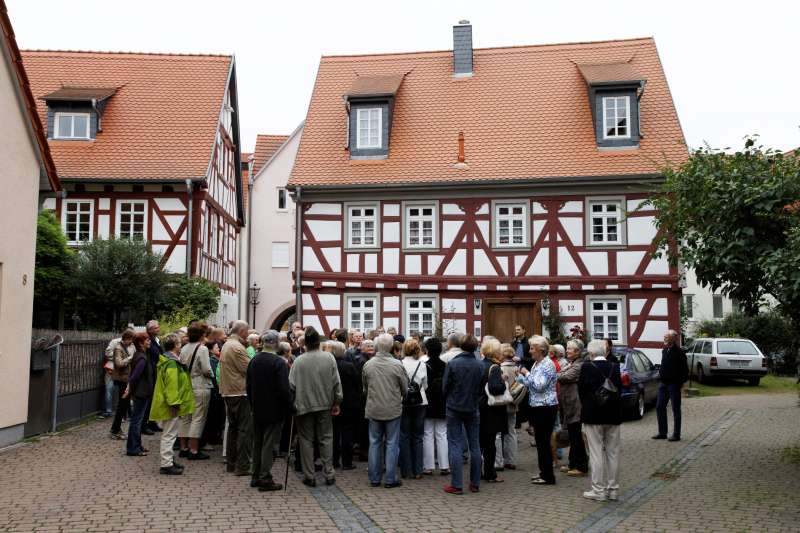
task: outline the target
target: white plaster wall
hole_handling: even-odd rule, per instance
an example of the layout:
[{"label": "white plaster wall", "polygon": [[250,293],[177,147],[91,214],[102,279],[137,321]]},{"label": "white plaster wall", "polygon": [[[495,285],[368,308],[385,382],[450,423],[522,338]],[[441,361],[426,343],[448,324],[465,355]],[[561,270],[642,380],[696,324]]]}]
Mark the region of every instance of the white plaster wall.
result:
[{"label": "white plaster wall", "polygon": [[461,276],[466,275],[466,250],[462,249],[458,249],[448,264],[444,272],[444,275],[449,276]]},{"label": "white plaster wall", "polygon": [[442,301],[442,311],[444,314],[449,313],[466,313],[466,299],[457,299],[443,298]]},{"label": "white plaster wall", "polygon": [[177,273],[185,273],[186,269],[186,245],[176,245],[166,262],[165,269],[170,272]]},{"label": "white plaster wall", "polygon": [[441,203],[442,215],[458,215],[463,214],[459,208],[456,204],[448,203]]},{"label": "white plaster wall", "polygon": [[[342,207],[340,203],[314,203],[306,212],[306,214],[315,215],[341,215]],[[274,180],[273,186],[276,187],[285,185],[288,180],[288,172],[285,180]],[[292,146],[294,153],[291,157],[291,161],[287,161],[290,165],[289,172],[290,174],[296,152],[297,145]],[[279,169],[276,168],[272,171],[277,175]],[[271,168],[276,161],[274,159],[270,166]],[[291,147],[288,144],[284,150],[286,150]],[[297,144],[299,144],[299,135],[297,139]],[[279,173],[283,176],[283,171]],[[277,197],[274,201],[277,202]]]},{"label": "white plaster wall", "polygon": [[330,241],[341,240],[342,232],[341,223],[337,221],[323,220],[307,220],[306,222],[315,240],[320,241]]},{"label": "white plaster wall", "polygon": [[639,340],[642,341],[651,341],[656,342],[663,341],[663,336],[669,328],[668,321],[647,320],[646,322]]},{"label": "white plaster wall", "polygon": [[110,235],[110,215],[96,215],[98,219],[98,225],[96,238],[108,239]]},{"label": "white plaster wall", "polygon": [[442,245],[446,248],[452,246],[454,240],[458,232],[461,227],[462,223],[461,221],[443,221],[442,226]]},{"label": "white plaster wall", "polygon": [[642,251],[619,251],[617,254],[617,267],[618,275],[622,276],[625,275],[632,275],[634,274],[646,252]]},{"label": "white plaster wall", "polygon": [[473,251],[474,255],[474,274],[477,276],[498,276],[496,271],[490,262],[484,250],[480,249],[476,249]]},{"label": "white plaster wall", "polygon": [[560,221],[566,232],[571,242],[576,246],[583,246],[584,226],[582,218],[568,217],[561,217]]},{"label": "white plaster wall", "polygon": [[584,263],[589,272],[590,275],[608,275],[608,266],[607,253],[603,252],[579,252],[578,254]]},{"label": "white plaster wall", "polygon": [[389,297],[384,297],[383,302],[382,311],[387,312],[395,312],[399,311],[400,297],[396,296],[391,296]]},{"label": "white plaster wall", "polygon": [[0,335],[7,341],[0,345],[0,368],[2,368],[3,384],[0,388],[0,447],[22,437],[22,426],[7,432],[9,442],[5,442],[3,429],[25,423],[27,419],[30,351],[38,191],[40,176],[37,149],[29,133],[29,123],[18,98],[16,83],[5,59],[5,49],[0,51],[0,137],[0,183],[2,190],[0,197],[0,227],[2,231],[2,245],[0,249]]},{"label": "white plaster wall", "polygon": [[628,244],[635,245],[647,245],[651,243],[655,237],[657,230],[654,224],[655,217],[649,216],[644,217],[631,217],[627,219],[627,238]]},{"label": "white plaster wall", "polygon": [[558,273],[560,276],[571,275],[579,275],[580,273],[568,250],[564,247],[558,247],[557,252],[557,259]]},{"label": "white plaster wall", "polygon": [[400,222],[388,222],[383,224],[382,238],[384,243],[396,243],[400,242]]},{"label": "white plaster wall", "polygon": [[156,198],[155,202],[159,209],[163,211],[185,211],[186,208],[181,200],[177,198]]},{"label": "white plaster wall", "polygon": [[382,250],[383,256],[383,273],[388,274],[397,274],[399,271],[399,249],[395,248],[391,248]]},{"label": "white plaster wall", "polygon": [[[251,256],[249,265],[250,285],[255,282],[261,289],[260,302],[257,306],[255,328],[260,329],[270,326],[265,322],[276,310],[294,300],[292,276],[295,263],[295,205],[289,195],[287,211],[278,211],[277,187],[285,187],[291,172],[302,133],[299,129],[286,144],[256,176],[250,197],[252,217],[248,224],[252,242]],[[287,242],[289,249],[289,268],[272,267],[272,242]],[[342,207],[338,204],[313,204],[307,213],[330,214],[340,214]],[[306,247],[303,251],[303,265],[306,270],[321,271],[321,267],[312,250]],[[326,224],[322,230],[326,235],[336,235],[338,223]],[[340,263],[330,265],[336,268],[340,267]],[[247,237],[240,234],[240,240]],[[248,305],[248,315],[252,313]]]},{"label": "white plaster wall", "polygon": [[420,255],[405,255],[405,273],[408,275],[417,275],[421,273],[421,259]]},{"label": "white plaster wall", "polygon": [[529,276],[544,276],[549,275],[549,249],[545,248],[541,248],[537,253],[526,274]]}]

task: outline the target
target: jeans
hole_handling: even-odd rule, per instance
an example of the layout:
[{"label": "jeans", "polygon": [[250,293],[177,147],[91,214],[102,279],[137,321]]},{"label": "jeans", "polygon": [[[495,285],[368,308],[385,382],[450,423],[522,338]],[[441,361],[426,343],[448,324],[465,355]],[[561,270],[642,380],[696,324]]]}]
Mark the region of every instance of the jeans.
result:
[{"label": "jeans", "polygon": [[451,485],[459,489],[463,489],[463,452],[468,447],[470,454],[470,484],[479,488],[481,473],[481,454],[479,442],[479,433],[480,417],[478,411],[470,412],[463,412],[453,411],[448,409],[446,413],[449,460],[451,467]]},{"label": "jeans", "polygon": [[127,382],[119,381],[114,381],[114,384],[117,390],[118,396],[118,402],[114,420],[113,421],[111,429],[111,433],[119,433],[121,430],[122,419],[127,416],[130,408],[130,397],[123,398],[123,394],[127,386]]},{"label": "jeans", "polygon": [[141,436],[142,423],[148,404],[148,398],[134,398],[132,404],[133,404],[132,413],[129,422],[126,451],[130,455],[139,453],[143,451]]},{"label": "jeans", "polygon": [[620,425],[606,425],[584,424],[583,429],[587,439],[591,469],[592,490],[596,493],[605,495],[609,492],[615,492],[619,489],[618,478],[620,439]]},{"label": "jeans", "polygon": [[537,451],[539,471],[540,478],[550,484],[555,484],[556,481],[553,469],[553,460],[551,448],[551,442],[558,406],[553,404],[552,406],[531,407],[531,418],[533,425]]},{"label": "jeans", "polygon": [[351,415],[340,414],[339,416],[333,417],[333,463],[335,468],[342,466],[349,467],[353,465],[353,444],[357,419]]},{"label": "jeans", "polygon": [[104,385],[103,408],[102,414],[107,417],[111,416],[113,412],[113,397],[115,385],[113,380],[107,372],[104,376]]},{"label": "jeans", "polygon": [[252,422],[250,406],[246,396],[225,397],[227,412],[227,419],[228,423],[226,443],[227,470],[232,472],[249,473],[251,465],[252,441]]},{"label": "jeans", "polygon": [[426,406],[404,406],[401,419],[400,438],[400,462],[401,476],[406,477],[416,476],[422,474],[423,466],[423,443],[425,414]]},{"label": "jeans", "polygon": [[446,419],[438,419],[426,418],[424,422],[423,453],[423,468],[426,470],[434,470],[437,460],[439,470],[449,470],[449,464]]},{"label": "jeans", "polygon": [[569,461],[568,463],[569,469],[575,469],[585,473],[588,471],[588,459],[582,433],[582,423],[579,421],[567,425],[570,443],[569,454]]},{"label": "jeans", "polygon": [[[385,484],[397,484],[397,467],[399,452],[399,440],[401,417],[389,420],[369,420],[369,435],[368,476],[371,484],[379,484],[385,470]],[[384,438],[385,440],[385,451],[384,448]]]},{"label": "jeans", "polygon": [[280,439],[283,422],[268,424],[261,424],[254,419],[253,422],[253,457],[252,461],[253,465],[252,478],[254,481],[273,482],[273,477],[271,472],[273,464],[273,449]]},{"label": "jeans", "polygon": [[516,465],[516,459],[518,448],[516,425],[517,416],[517,412],[511,412],[507,414],[508,420],[508,433],[505,435],[498,433],[495,444],[496,450],[495,467],[500,468],[506,465]]},{"label": "jeans", "polygon": [[667,403],[671,401],[674,423],[673,436],[680,438],[681,432],[681,398],[682,384],[668,384],[662,383],[659,385],[656,408],[659,435],[668,435]]}]

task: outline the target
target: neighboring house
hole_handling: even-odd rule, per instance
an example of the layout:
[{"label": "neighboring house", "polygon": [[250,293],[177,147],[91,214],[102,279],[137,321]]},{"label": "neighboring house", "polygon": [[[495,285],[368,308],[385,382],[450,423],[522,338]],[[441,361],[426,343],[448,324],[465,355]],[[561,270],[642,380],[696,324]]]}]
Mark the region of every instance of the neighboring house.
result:
[{"label": "neighboring house", "polygon": [[542,310],[558,305],[567,328],[578,323],[597,337],[611,337],[617,343],[640,347],[658,363],[664,331],[679,328],[679,273],[663,258],[651,258],[655,233],[653,210],[633,211],[662,178],[658,170],[665,162],[682,163],[689,155],[653,38],[585,43],[472,49],[472,27],[467,23],[454,27],[454,51],[322,57],[289,187],[302,207],[298,216],[300,313],[304,324],[318,326],[325,334],[337,327],[395,326],[406,335],[416,330],[428,335],[453,329],[510,340],[515,322],[525,324],[529,333],[541,333]]},{"label": "neighboring house", "polygon": [[701,321],[712,319],[722,319],[727,315],[738,310],[737,302],[719,293],[715,293],[708,288],[700,286],[693,270],[687,269],[685,276],[685,284],[682,295],[683,311],[687,321],[686,328],[687,335],[695,335],[695,329]]},{"label": "neighboring house", "polygon": [[0,251],[0,337],[5,340],[0,347],[0,366],[3,378],[0,390],[0,448],[23,439],[28,410],[31,336],[37,220],[40,195],[47,195],[61,188],[46,140],[43,126],[36,112],[36,106],[4,2],[0,0],[0,29],[2,33],[0,41],[0,92],[0,186],[0,226],[3,230]]},{"label": "neighboring house", "polygon": [[237,238],[243,221],[239,127],[235,64],[233,56],[99,52],[25,51],[23,57],[37,105],[64,188],[63,195],[45,206],[56,211],[71,245],[107,237],[147,240],[155,251],[163,254],[166,270],[200,276],[218,284],[222,290],[220,308],[211,320],[224,325],[238,313],[237,280]]},{"label": "neighboring house", "polygon": [[256,307],[254,317],[252,306],[247,311],[248,318],[258,329],[269,328],[280,329],[295,312],[295,301],[292,275],[295,263],[295,203],[285,188],[292,170],[303,130],[302,124],[290,135],[259,135],[256,144],[251,195],[252,203],[250,232],[252,248],[249,259],[249,286],[260,286],[259,303]]}]

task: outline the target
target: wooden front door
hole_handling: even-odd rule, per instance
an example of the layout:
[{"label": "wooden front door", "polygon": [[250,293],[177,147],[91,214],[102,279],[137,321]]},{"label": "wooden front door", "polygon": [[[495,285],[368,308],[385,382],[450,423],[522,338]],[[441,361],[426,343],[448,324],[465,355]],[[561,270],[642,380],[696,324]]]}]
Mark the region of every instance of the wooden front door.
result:
[{"label": "wooden front door", "polygon": [[519,324],[525,327],[526,335],[541,334],[542,328],[539,300],[495,299],[487,299],[484,303],[482,317],[482,336],[491,335],[497,338],[502,342],[512,342],[514,335],[514,327]]}]

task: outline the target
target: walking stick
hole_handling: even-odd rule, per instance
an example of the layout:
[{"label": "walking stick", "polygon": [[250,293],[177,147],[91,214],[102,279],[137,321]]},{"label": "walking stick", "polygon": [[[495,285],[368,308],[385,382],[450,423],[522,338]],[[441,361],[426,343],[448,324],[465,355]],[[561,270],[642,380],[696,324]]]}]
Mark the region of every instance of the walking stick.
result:
[{"label": "walking stick", "polygon": [[284,492],[287,490],[288,482],[289,471],[292,460],[293,451],[294,447],[293,440],[293,434],[294,416],[291,417],[290,423],[289,444],[289,448],[287,453],[285,474],[284,483]]}]

